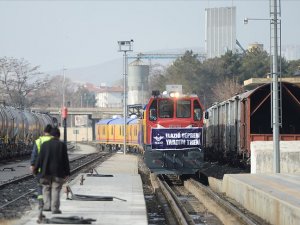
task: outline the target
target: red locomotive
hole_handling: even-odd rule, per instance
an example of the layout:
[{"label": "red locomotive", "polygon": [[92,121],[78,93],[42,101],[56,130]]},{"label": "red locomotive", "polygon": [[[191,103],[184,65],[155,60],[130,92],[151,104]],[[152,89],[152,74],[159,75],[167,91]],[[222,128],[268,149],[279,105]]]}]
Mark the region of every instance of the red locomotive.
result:
[{"label": "red locomotive", "polygon": [[203,113],[203,108],[198,97],[195,95],[182,95],[176,92],[167,93],[162,95],[154,91],[153,94],[148,103],[143,114],[141,135],[142,134],[140,142],[142,145],[144,152],[145,162],[152,172],[160,173],[191,174],[195,173],[201,166],[203,162],[202,141]]},{"label": "red locomotive", "polygon": [[[144,154],[144,158],[146,163],[152,172],[167,174],[167,173],[180,174],[194,174],[202,166],[204,156],[202,150],[203,108],[197,95],[184,95],[174,92],[162,95],[158,92],[154,91],[152,96],[149,101],[144,110],[142,118],[128,118],[126,126],[126,142],[127,150],[138,150]],[[100,120],[96,125],[97,139],[102,149],[117,150],[123,148],[124,142],[123,126],[124,122],[123,118]]]}]

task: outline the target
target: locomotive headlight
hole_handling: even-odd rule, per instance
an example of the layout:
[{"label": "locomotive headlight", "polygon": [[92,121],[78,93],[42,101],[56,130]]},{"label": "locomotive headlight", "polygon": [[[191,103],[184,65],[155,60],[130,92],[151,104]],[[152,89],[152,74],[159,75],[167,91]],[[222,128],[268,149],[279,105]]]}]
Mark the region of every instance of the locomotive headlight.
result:
[{"label": "locomotive headlight", "polygon": [[169,96],[170,94],[170,97],[174,98],[175,96],[175,98],[179,97],[180,94],[177,92],[170,92]]}]

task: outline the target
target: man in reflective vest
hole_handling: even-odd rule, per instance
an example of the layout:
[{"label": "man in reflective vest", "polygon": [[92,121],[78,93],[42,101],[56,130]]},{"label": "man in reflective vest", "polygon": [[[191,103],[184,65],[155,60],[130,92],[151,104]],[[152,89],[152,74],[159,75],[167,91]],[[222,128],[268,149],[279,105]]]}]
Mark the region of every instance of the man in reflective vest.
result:
[{"label": "man in reflective vest", "polygon": [[60,194],[62,187],[63,183],[67,180],[70,175],[70,169],[68,156],[67,149],[67,145],[63,142],[59,140],[60,136],[60,132],[58,128],[53,128],[50,133],[53,137],[52,139],[42,144],[40,153],[38,157],[35,165],[35,169],[34,173],[37,173],[38,168],[41,168],[41,176],[40,181],[43,185],[43,193],[44,209],[51,208],[52,214],[61,214],[60,205]]},{"label": "man in reflective vest", "polygon": [[[44,135],[39,137],[35,142],[33,148],[31,156],[31,164],[30,168],[32,172],[35,170],[34,164],[35,166],[36,161],[41,149],[42,144],[47,141],[49,141],[52,137],[50,134],[50,133],[52,129],[52,126],[49,124],[48,123],[44,129]],[[43,209],[43,201],[42,186],[39,181],[41,177],[41,169],[39,168],[36,176],[37,184],[37,190],[38,194],[37,198],[39,203],[39,209],[42,210],[50,211],[52,209]]]}]

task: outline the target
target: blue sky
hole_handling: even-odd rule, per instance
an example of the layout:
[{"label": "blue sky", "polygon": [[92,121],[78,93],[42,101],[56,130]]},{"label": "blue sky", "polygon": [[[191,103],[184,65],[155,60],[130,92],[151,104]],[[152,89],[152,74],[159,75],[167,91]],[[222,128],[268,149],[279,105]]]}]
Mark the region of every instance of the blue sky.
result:
[{"label": "blue sky", "polygon": [[[182,1],[155,1],[151,0],[137,1],[72,1],[0,1],[0,57],[6,56],[20,58],[24,58],[34,65],[40,65],[42,71],[59,70],[64,66],[68,68],[75,68],[99,64],[122,56],[118,49],[117,41],[134,39],[134,52],[146,52],[164,49],[199,48],[204,46],[205,8],[214,7],[237,6],[237,38],[244,47],[253,42],[263,43],[268,50],[269,46],[269,21],[250,21],[248,25],[244,25],[242,20],[246,17],[253,18],[269,18],[269,0],[230,0],[210,1],[206,0]],[[282,45],[300,45],[300,31],[299,27],[300,17],[300,0],[282,0]]]}]

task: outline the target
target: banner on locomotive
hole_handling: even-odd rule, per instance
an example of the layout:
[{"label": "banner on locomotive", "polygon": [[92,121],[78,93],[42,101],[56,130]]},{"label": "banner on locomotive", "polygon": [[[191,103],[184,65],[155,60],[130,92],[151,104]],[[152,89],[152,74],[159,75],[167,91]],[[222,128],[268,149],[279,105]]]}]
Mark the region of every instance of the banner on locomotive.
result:
[{"label": "banner on locomotive", "polygon": [[151,135],[152,143],[152,149],[155,150],[173,150],[180,149],[197,148],[201,148],[202,142],[202,128],[177,128],[169,129],[157,128],[153,128],[152,131],[152,137]]}]

